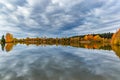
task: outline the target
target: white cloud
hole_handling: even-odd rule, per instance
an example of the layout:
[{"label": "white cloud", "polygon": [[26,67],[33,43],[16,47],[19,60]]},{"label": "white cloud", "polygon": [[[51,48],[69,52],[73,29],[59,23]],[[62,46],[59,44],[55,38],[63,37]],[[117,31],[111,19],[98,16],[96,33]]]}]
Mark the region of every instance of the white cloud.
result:
[{"label": "white cloud", "polygon": [[[96,0],[98,1],[90,0],[75,0],[77,1],[71,0],[23,0],[19,1],[13,0],[4,0],[0,1],[0,28],[1,28],[4,26],[4,28],[5,29],[0,29],[0,32],[13,32],[14,34],[21,33],[25,35],[28,34],[34,34],[34,36],[51,35],[57,35],[61,34],[62,37],[64,33],[69,36],[69,34],[76,35],[73,33],[78,33],[79,35],[85,33],[87,33],[86,34],[94,31],[96,33],[97,31],[102,32],[104,32],[101,30],[111,31],[111,32],[116,30],[116,29],[120,27],[115,25],[119,25],[119,23],[120,17],[119,19],[120,13],[119,9],[120,1],[118,0],[107,0],[109,1],[101,0]],[[115,28],[110,28],[113,26]],[[8,28],[9,26],[9,30]],[[85,32],[84,30],[85,28]]]}]

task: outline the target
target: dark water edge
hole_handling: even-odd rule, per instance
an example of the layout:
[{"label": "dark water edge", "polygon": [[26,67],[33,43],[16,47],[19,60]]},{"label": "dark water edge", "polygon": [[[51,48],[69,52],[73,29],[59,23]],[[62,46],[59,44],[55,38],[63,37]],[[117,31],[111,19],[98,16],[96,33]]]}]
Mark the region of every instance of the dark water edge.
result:
[{"label": "dark water edge", "polygon": [[[43,45],[37,46],[33,44],[33,45],[26,46],[24,43],[23,45],[19,44],[15,45],[11,44],[6,44],[4,48],[4,51],[1,50],[0,59],[0,80],[120,80],[120,75],[119,77],[120,71],[120,67],[119,69],[120,64],[120,60],[118,56],[115,53],[114,51],[117,51],[119,52],[119,47],[116,48],[115,46],[113,47],[107,48],[106,46],[104,50],[101,48],[97,49],[88,47],[88,44],[86,48],[82,47],[68,46],[57,45],[59,46],[53,45]],[[112,48],[113,49],[115,49],[113,52]]]}]

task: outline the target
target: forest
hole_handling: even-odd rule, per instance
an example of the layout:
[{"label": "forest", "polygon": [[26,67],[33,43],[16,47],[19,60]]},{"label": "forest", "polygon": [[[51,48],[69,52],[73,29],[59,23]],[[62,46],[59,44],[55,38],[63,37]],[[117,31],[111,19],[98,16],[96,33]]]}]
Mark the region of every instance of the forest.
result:
[{"label": "forest", "polygon": [[80,43],[85,42],[110,42],[110,41],[112,37],[113,33],[109,33],[111,32],[107,33],[97,34],[91,34],[76,36],[69,37],[55,38],[48,38],[44,37],[40,38],[39,37],[33,38],[25,37],[27,38],[18,39],[13,37],[13,34],[9,33],[8,32],[5,36],[3,35],[1,39],[1,43],[6,43],[17,42],[21,42],[19,43],[23,42],[27,43],[27,42],[31,43],[29,42],[34,43],[32,42],[36,43],[34,42],[45,43],[77,43],[82,42]]},{"label": "forest", "polygon": [[4,35],[3,35],[0,41],[0,43],[4,44],[5,43],[21,43],[25,44],[23,43],[30,44],[36,43],[43,44],[64,44],[77,43],[75,44],[80,43],[78,44],[87,43],[104,43],[113,44],[120,45],[120,40],[119,42],[120,36],[120,28],[116,33],[112,33],[108,32],[109,33],[94,34],[80,35],[69,37],[55,38],[40,37],[32,38],[29,37],[18,39],[13,36],[14,35],[10,33],[6,33],[5,37]]},{"label": "forest", "polygon": [[28,37],[19,39],[15,38],[14,38],[13,34],[9,33],[6,33],[5,37],[4,35],[2,36],[0,41],[2,48],[3,51],[4,49],[5,48],[7,52],[11,51],[14,45],[20,44],[24,44],[28,46],[31,45],[41,46],[50,45],[54,45],[59,46],[57,45],[67,46],[78,47],[92,49],[98,49],[111,50],[112,48],[116,50],[117,49],[112,46],[115,45],[120,45],[120,28],[116,33],[112,33],[108,32],[110,33],[95,34],[91,34],[76,36],[61,38],[49,38],[45,37],[39,38],[40,37],[32,38]]}]

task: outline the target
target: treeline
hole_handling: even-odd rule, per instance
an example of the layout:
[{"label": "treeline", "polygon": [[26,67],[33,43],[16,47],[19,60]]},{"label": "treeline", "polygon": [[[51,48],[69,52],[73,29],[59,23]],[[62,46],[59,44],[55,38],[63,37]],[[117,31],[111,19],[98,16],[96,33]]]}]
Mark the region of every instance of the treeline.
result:
[{"label": "treeline", "polygon": [[[89,35],[93,35],[94,36],[98,35],[102,38],[104,38],[111,39],[114,33],[111,33],[110,32],[106,33],[96,34],[87,34]],[[81,35],[77,36],[73,36],[70,38],[79,37],[84,38],[86,35]]]},{"label": "treeline", "polygon": [[[41,37],[32,38],[28,37],[19,39],[15,38],[14,37],[11,33],[7,33],[4,37],[4,34],[1,39],[2,50],[4,50],[4,46],[6,49],[6,51],[8,51],[12,50],[13,46],[14,45],[19,44],[17,43],[29,45],[33,45],[33,44],[38,46],[41,45],[56,45],[69,46],[78,47],[92,49],[104,49],[106,48],[108,50],[112,49],[111,48],[110,46],[111,38],[113,34],[114,33],[110,33],[96,34],[91,34],[79,36],[68,37],[58,38],[51,38],[43,37],[39,38]],[[4,44],[5,42],[6,44],[6,45]],[[106,47],[107,45],[107,48]]]},{"label": "treeline", "polygon": [[11,33],[7,33],[5,36],[5,39],[3,34],[1,41],[2,42],[9,43],[13,42],[16,43],[14,42],[21,43],[45,43],[49,44],[47,43],[52,44],[64,44],[68,43],[66,44],[75,43],[87,43],[98,42],[102,42],[100,43],[104,42],[108,42],[109,43],[113,34],[114,33],[110,33],[96,34],[92,34],[77,36],[70,37],[56,38],[45,38],[47,37],[42,38],[38,37],[34,38],[30,38],[28,37],[20,39],[14,38],[12,34]]}]

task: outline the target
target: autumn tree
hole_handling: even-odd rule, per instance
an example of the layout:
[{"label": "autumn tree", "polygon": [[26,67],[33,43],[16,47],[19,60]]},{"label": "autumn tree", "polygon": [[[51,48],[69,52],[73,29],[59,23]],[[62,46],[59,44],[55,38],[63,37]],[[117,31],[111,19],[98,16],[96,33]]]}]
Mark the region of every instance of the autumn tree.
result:
[{"label": "autumn tree", "polygon": [[95,35],[97,36],[94,36],[93,40],[94,38],[94,41],[101,41],[102,39],[99,35]]},{"label": "autumn tree", "polygon": [[90,35],[85,35],[84,38],[84,40],[93,40],[93,35],[89,34]]},{"label": "autumn tree", "polygon": [[120,29],[115,33],[113,34],[112,38],[111,43],[116,45],[120,45]]},{"label": "autumn tree", "polygon": [[84,40],[88,40],[88,36],[86,34],[84,37]]},{"label": "autumn tree", "polygon": [[14,39],[12,34],[8,33],[6,35],[6,42],[13,42]]}]

